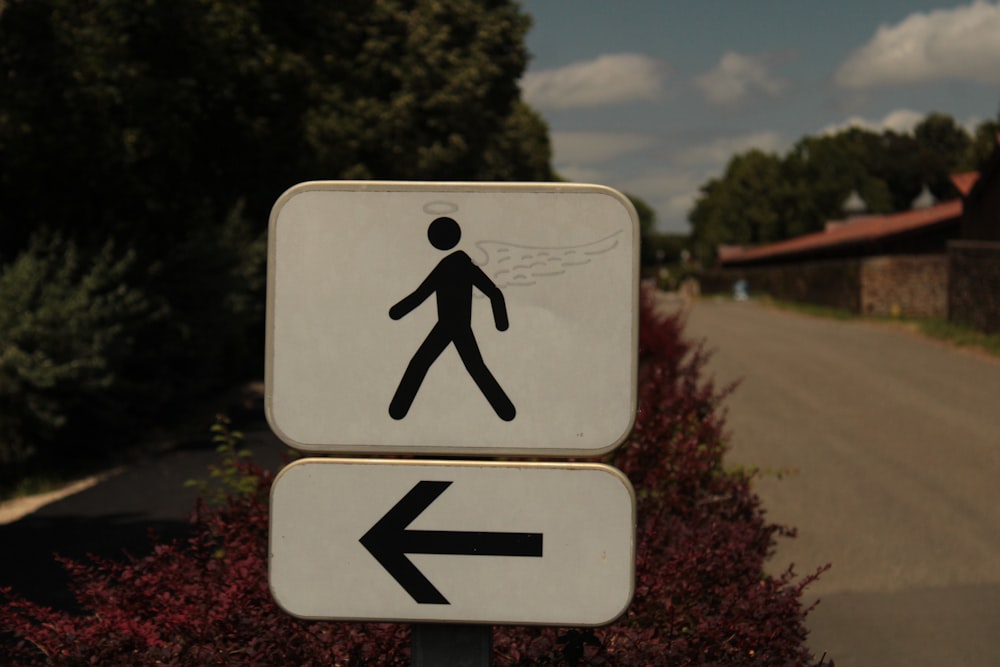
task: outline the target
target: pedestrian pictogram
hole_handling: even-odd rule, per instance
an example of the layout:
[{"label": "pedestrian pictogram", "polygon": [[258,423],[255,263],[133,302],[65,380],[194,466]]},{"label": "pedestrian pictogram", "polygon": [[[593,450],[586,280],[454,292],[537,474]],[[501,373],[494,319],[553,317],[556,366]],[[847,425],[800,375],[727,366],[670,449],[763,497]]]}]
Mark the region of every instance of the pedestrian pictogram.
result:
[{"label": "pedestrian pictogram", "polygon": [[[508,316],[502,292],[465,252],[458,250],[441,260],[417,289],[392,307],[389,312],[391,319],[397,320],[405,316],[431,296],[436,295],[437,322],[409,363],[389,407],[390,416],[398,420],[405,417],[430,367],[447,346],[453,344],[468,372],[499,417],[507,422],[515,418],[516,409],[484,362],[472,330],[472,310],[473,288],[477,289],[489,298],[497,331],[508,330]],[[431,245],[440,250],[447,251],[455,247],[461,237],[461,227],[450,217],[438,217],[430,224],[427,235]]]}]

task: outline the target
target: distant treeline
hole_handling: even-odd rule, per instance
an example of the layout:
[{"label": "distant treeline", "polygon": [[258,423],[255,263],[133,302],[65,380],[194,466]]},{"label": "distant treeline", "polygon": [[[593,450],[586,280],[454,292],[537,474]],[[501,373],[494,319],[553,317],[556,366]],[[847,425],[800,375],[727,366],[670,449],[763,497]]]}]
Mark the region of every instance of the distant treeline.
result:
[{"label": "distant treeline", "polygon": [[523,39],[530,20],[513,0],[476,1],[168,0],[12,0],[0,12],[0,462],[9,466],[37,455],[78,454],[115,445],[190,398],[262,372],[266,219],[274,199],[295,182],[317,179],[552,180],[548,129],[540,117],[520,100],[518,82],[528,59]]},{"label": "distant treeline", "polygon": [[710,263],[719,244],[759,244],[777,241],[822,229],[826,221],[843,218],[843,205],[853,191],[859,195],[869,213],[889,213],[908,209],[925,187],[938,201],[958,197],[949,177],[954,173],[978,169],[996,147],[1000,118],[983,122],[971,134],[947,114],[931,113],[907,133],[886,130],[880,133],[854,126],[836,133],[802,138],[783,156],[754,149],[731,157],[723,175],[704,184],[689,216],[692,228],[692,242],[697,258]]}]

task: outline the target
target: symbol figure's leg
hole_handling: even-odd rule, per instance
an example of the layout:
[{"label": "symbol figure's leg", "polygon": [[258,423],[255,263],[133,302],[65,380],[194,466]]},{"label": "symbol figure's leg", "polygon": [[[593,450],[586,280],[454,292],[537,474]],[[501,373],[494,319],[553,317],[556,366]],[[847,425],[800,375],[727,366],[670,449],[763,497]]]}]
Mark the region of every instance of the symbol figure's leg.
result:
[{"label": "symbol figure's leg", "polygon": [[431,331],[413,356],[406,369],[389,407],[389,413],[392,418],[398,420],[403,419],[407,414],[418,391],[430,367],[451,341],[450,337],[441,329],[440,325],[436,325]]},{"label": "symbol figure's leg", "polygon": [[466,368],[498,416],[505,421],[512,421],[516,415],[516,408],[485,364],[471,329],[456,333],[454,340],[455,345]]}]

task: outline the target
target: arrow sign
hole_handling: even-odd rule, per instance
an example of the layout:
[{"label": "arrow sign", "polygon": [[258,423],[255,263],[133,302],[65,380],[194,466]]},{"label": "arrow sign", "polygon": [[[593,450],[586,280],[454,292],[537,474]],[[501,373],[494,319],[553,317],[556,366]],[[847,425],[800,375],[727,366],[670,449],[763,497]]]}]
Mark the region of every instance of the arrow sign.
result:
[{"label": "arrow sign", "polygon": [[283,610],[300,618],[332,620],[593,626],[611,622],[626,610],[634,589],[635,543],[635,497],[630,482],[619,470],[601,464],[370,459],[303,458],[285,467],[275,478],[271,491],[268,575],[272,597]]},{"label": "arrow sign", "polygon": [[393,578],[420,604],[450,604],[447,600],[404,554],[420,554],[523,557],[543,557],[543,535],[539,533],[407,530],[407,526],[414,520],[451,485],[452,481],[420,481],[359,540]]}]

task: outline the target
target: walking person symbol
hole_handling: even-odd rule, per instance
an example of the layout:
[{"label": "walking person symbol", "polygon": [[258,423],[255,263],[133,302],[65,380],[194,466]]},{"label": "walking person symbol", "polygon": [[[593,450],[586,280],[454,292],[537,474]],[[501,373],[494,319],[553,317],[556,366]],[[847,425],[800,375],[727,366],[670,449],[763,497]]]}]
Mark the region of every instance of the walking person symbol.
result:
[{"label": "walking person symbol", "polygon": [[[442,259],[417,289],[390,308],[389,315],[394,321],[402,318],[420,305],[432,294],[436,295],[438,321],[413,356],[406,369],[389,407],[389,415],[397,420],[405,418],[430,367],[450,343],[454,345],[466,369],[499,417],[507,422],[513,420],[516,414],[515,407],[487,367],[482,357],[471,327],[473,287],[477,288],[490,300],[496,327],[500,332],[508,329],[508,320],[505,302],[502,292],[465,252],[458,250]],[[438,217],[428,226],[427,237],[432,246],[443,251],[450,250],[457,245],[461,237],[461,227],[450,217]]]}]

